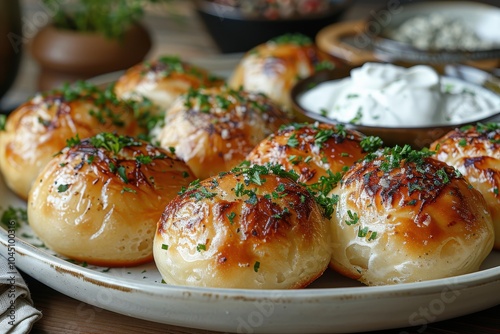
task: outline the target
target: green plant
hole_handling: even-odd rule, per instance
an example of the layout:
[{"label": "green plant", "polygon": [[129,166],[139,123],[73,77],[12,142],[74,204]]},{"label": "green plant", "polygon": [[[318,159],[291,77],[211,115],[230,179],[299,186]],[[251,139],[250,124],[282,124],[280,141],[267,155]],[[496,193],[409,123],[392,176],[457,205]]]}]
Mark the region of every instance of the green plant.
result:
[{"label": "green plant", "polygon": [[66,29],[84,32],[98,32],[109,38],[115,39],[119,39],[123,37],[124,33],[129,26],[141,19],[144,14],[143,7],[150,3],[166,3],[172,0],[75,0],[65,1],[63,6],[60,0],[43,0],[44,5],[51,9],[54,13],[53,22],[57,28]]}]

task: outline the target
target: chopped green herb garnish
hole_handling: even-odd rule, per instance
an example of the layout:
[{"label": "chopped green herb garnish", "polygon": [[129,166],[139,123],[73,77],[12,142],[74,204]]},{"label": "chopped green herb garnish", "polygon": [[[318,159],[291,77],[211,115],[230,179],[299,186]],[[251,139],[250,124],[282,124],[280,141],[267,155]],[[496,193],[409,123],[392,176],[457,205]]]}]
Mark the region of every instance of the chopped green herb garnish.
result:
[{"label": "chopped green herb garnish", "polygon": [[354,211],[354,213],[350,210],[348,210],[347,213],[349,217],[349,219],[346,219],[346,224],[349,225],[353,225],[359,222],[359,216]]},{"label": "chopped green herb garnish", "polygon": [[364,228],[359,227],[358,232],[358,237],[366,237],[368,232],[368,227],[364,227]]},{"label": "chopped green herb garnish", "polygon": [[377,232],[376,231],[372,231],[374,232],[371,232],[370,237],[369,236],[368,241],[370,241],[375,240],[377,236]]},{"label": "chopped green herb garnish", "polygon": [[20,227],[22,222],[23,223],[27,223],[27,213],[26,209],[22,208],[17,208],[10,206],[2,213],[0,220],[0,222],[8,229],[14,229],[14,230]]},{"label": "chopped green herb garnish", "polygon": [[382,147],[383,143],[382,139],[378,137],[374,136],[370,136],[363,138],[360,143],[360,145],[362,148],[364,152],[374,152],[380,148]]},{"label": "chopped green herb garnish", "polygon": [[308,45],[312,44],[312,40],[307,36],[299,33],[289,33],[271,39],[269,42],[271,42],[279,44],[293,44],[301,46]]},{"label": "chopped green herb garnish", "polygon": [[0,114],[0,131],[5,131],[5,128],[6,124],[7,116],[3,114]]},{"label": "chopped green herb garnish", "polygon": [[198,244],[196,250],[197,248],[198,253],[199,252],[203,251],[201,250],[206,251],[206,245],[204,244]]},{"label": "chopped green herb garnish", "polygon": [[253,266],[254,272],[258,272],[260,268],[260,262],[258,261],[257,260],[254,264],[254,268]]},{"label": "chopped green herb garnish", "polygon": [[236,216],[237,215],[233,212],[232,212],[228,214],[227,213],[227,217],[229,220],[230,224],[234,224],[234,219]]},{"label": "chopped green herb garnish", "polygon": [[66,140],[66,146],[71,148],[72,147],[76,146],[76,145],[80,144],[81,141],[78,134],[76,134],[75,137],[74,137],[67,139]]},{"label": "chopped green herb garnish", "polygon": [[153,158],[151,156],[147,155],[139,155],[138,157],[137,155],[135,159],[138,163],[143,164],[150,164],[153,160]]},{"label": "chopped green herb garnish", "polygon": [[292,134],[289,138],[287,142],[287,145],[293,148],[297,147],[299,143],[296,137],[296,133]]},{"label": "chopped green herb garnish", "polygon": [[118,135],[111,133],[101,133],[89,139],[92,146],[96,148],[103,148],[116,154],[118,154],[123,148],[133,146],[141,146],[142,143],[133,138],[128,136]]},{"label": "chopped green herb garnish", "polygon": [[162,244],[161,248],[164,250],[168,250],[169,246],[165,244]]},{"label": "chopped green herb garnish", "polygon": [[121,179],[124,183],[128,183],[128,179],[125,167],[123,166],[119,166],[117,169],[118,174]]},{"label": "chopped green herb garnish", "polygon": [[440,169],[436,172],[436,174],[443,182],[445,184],[450,182],[449,178],[444,168],[444,167]]},{"label": "chopped green herb garnish", "polygon": [[57,187],[57,191],[60,193],[67,191],[70,185],[71,184],[62,184]]},{"label": "chopped green herb garnish", "polygon": [[123,187],[121,191],[121,195],[122,194],[126,192],[130,193],[134,193],[135,195],[136,191],[136,190],[126,187]]}]

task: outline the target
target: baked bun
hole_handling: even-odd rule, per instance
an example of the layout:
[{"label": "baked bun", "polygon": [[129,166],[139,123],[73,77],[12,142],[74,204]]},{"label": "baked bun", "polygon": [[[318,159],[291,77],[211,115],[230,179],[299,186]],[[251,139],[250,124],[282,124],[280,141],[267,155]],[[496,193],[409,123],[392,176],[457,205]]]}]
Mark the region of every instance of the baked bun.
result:
[{"label": "baked bun", "polygon": [[495,230],[495,248],[500,250],[500,196],[499,192],[500,188],[500,123],[488,123],[475,126],[468,126],[452,131],[432,144],[431,149],[436,151],[436,158],[443,161],[459,170],[468,180],[473,186],[481,192],[485,199],[492,217]]},{"label": "baked bun", "polygon": [[368,152],[372,152],[381,147],[382,141],[377,137],[367,137],[357,131],[345,129],[343,125],[316,124],[293,124],[282,128],[277,132],[271,135],[254,148],[247,158],[252,164],[263,165],[269,163],[282,165],[286,171],[292,169],[300,176],[299,181],[308,184],[317,183],[321,177],[327,177],[332,174],[344,172],[357,161],[364,157]]},{"label": "baked bun", "polygon": [[46,245],[58,253],[73,259],[101,266],[132,266],[152,260],[152,246],[157,223],[166,204],[184,187],[195,179],[185,163],[175,158],[167,151],[129,137],[103,133],[80,142],[77,139],[70,141],[71,147],[64,148],[61,153],[52,159],[37,178],[28,198],[28,218],[32,229]]},{"label": "baked bun", "polygon": [[339,198],[331,224],[334,236],[331,266],[344,275],[358,280],[368,285],[379,285],[420,281],[455,276],[476,271],[492,249],[494,236],[492,222],[484,198],[453,167],[429,157],[433,153],[412,151],[408,145],[403,148],[397,146],[368,156],[361,162],[354,165],[344,176],[340,184],[331,192]]},{"label": "baked bun", "polygon": [[208,71],[182,61],[177,56],[164,56],[154,60],[141,63],[129,69],[118,80],[115,85],[115,91],[118,98],[125,100],[141,100],[145,97],[158,107],[155,112],[163,112],[168,109],[177,97],[185,93],[191,88],[219,86],[225,84],[222,79],[212,75]]},{"label": "baked bun", "polygon": [[156,138],[163,148],[174,148],[176,155],[186,162],[198,178],[203,179],[223,171],[227,171],[239,164],[254,147],[271,133],[278,130],[281,125],[289,121],[285,113],[278,108],[274,103],[262,94],[250,93],[239,90],[233,90],[225,87],[192,90],[187,94],[180,97],[168,111],[165,120],[165,125],[160,131]]},{"label": "baked bun", "polygon": [[306,189],[283,174],[289,175],[277,166],[272,173],[269,167],[255,166],[249,168],[237,169],[192,185],[188,190],[168,204],[159,222],[154,242],[154,254],[155,262],[166,284],[210,287],[264,289],[284,289],[305,287],[324,272],[330,259],[330,238],[328,221],[322,215],[321,209]]},{"label": "baked bun", "polygon": [[317,70],[334,68],[336,65],[331,57],[319,50],[310,38],[300,34],[287,34],[270,40],[266,43],[259,45],[246,53],[238,65],[229,81],[230,87],[237,89],[242,86],[244,90],[264,93],[287,110],[291,110],[292,106],[290,94],[291,89],[301,78],[305,78],[311,75]]},{"label": "baked bun", "polygon": [[39,95],[19,107],[11,113],[7,119],[4,131],[0,131],[0,167],[3,173],[7,186],[25,200],[35,178],[54,154],[66,146],[66,140],[77,135],[81,138],[88,137],[104,131],[136,136],[142,131],[134,117],[134,112],[130,107],[118,101],[109,94],[88,83],[80,82],[73,86]]}]

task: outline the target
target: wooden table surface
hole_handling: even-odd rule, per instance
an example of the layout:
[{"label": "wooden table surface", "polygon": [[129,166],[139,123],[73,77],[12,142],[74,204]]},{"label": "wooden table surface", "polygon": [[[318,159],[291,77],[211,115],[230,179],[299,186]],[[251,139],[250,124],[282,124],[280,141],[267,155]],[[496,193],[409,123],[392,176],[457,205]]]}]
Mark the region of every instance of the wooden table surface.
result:
[{"label": "wooden table surface", "polygon": [[[43,318],[35,324],[32,333],[180,333],[214,333],[207,331],[176,327],[142,320],[129,317],[98,308],[64,295],[50,288],[28,276],[24,275],[31,291],[35,306],[43,312]],[[192,14],[188,2],[184,1],[179,10],[187,19],[182,22],[175,22],[155,13],[149,13],[145,21],[153,35],[154,47],[148,57],[152,58],[162,54],[177,54],[185,59],[217,55],[218,51],[199,22]],[[376,332],[372,333],[476,333],[500,333],[500,305],[481,312],[421,327],[408,328]],[[31,95],[36,91],[34,76],[38,69],[28,52],[24,52],[21,69],[17,81],[3,102],[14,103]],[[356,19],[364,17],[370,10],[378,7],[386,1],[359,1],[344,15],[344,19]],[[23,0],[23,17],[30,19],[40,8],[36,0]]]}]

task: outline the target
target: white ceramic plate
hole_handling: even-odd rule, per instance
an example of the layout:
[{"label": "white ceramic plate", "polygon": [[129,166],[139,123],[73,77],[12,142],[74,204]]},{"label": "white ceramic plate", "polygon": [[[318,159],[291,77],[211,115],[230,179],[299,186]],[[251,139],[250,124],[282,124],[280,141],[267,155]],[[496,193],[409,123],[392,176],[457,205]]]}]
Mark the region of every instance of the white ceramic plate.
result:
[{"label": "white ceramic plate", "polygon": [[[161,277],[154,264],[130,268],[101,268],[68,261],[43,246],[42,242],[36,238],[28,225],[24,223],[12,236],[5,229],[0,227],[0,254],[7,257],[7,245],[13,245],[16,251],[15,264],[22,271],[54,289],[73,298],[101,308],[134,317],[166,324],[225,332],[253,333],[344,333],[424,325],[429,323],[463,315],[491,307],[500,303],[500,252],[493,252],[487,259],[479,272],[462,276],[425,282],[379,287],[367,287],[329,271],[307,289],[299,290],[246,290],[197,288],[165,285],[161,283]],[[226,58],[193,62],[213,70],[216,74],[227,76],[241,55],[233,55]],[[9,207],[25,207],[25,203],[8,190],[0,175],[0,213]],[[118,77],[119,73],[113,73],[93,79],[94,84],[108,83]]]},{"label": "white ceramic plate", "polygon": [[[356,282],[339,276],[329,271],[309,288],[301,290],[249,290],[194,288],[161,284],[161,278],[153,263],[139,267],[114,269],[87,266],[67,261],[49,250],[35,237],[27,224],[23,223],[13,234],[9,234],[4,228],[0,228],[0,254],[7,257],[7,243],[16,248],[15,265],[24,272],[52,288],[78,300],[112,311],[147,320],[180,326],[219,331],[245,333],[343,333],[425,325],[429,323],[463,315],[491,307],[500,303],[500,252],[492,252],[478,272],[446,279],[381,287],[365,287]],[[0,177],[0,195],[2,211],[10,207],[25,207],[25,203],[10,192]]]}]

